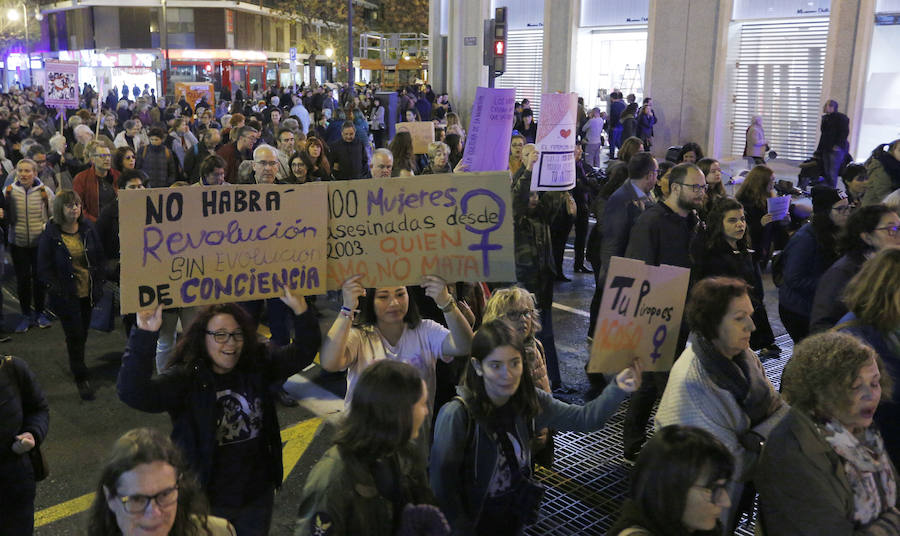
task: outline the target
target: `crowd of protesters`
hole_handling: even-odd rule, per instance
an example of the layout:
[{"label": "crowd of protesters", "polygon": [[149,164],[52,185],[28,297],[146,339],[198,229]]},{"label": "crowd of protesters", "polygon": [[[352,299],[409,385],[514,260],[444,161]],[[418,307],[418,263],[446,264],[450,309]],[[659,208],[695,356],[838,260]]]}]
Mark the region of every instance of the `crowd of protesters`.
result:
[{"label": "crowd of protesters", "polygon": [[[346,413],[330,433],[331,447],[312,469],[302,491],[295,534],[517,535],[534,522],[544,493],[534,469],[554,465],[554,432],[600,430],[630,394],[622,440],[625,463],[635,466],[627,499],[610,535],[732,534],[739,518],[757,505],[764,534],[900,534],[895,467],[900,455],[894,382],[900,381],[900,217],[891,193],[900,188],[900,140],[876,148],[863,166],[848,163],[837,102],[826,103],[822,126],[826,142],[816,153],[822,179],[809,190],[811,212],[794,205],[785,219],[768,212],[776,175],[765,163],[762,117],[755,117],[746,135],[752,167],[731,197],[723,184],[722,164],[689,140],[658,161],[650,152],[656,120],[652,99],[611,92],[608,110],[578,108],[575,187],[567,192],[531,192],[537,122],[527,98],[516,105],[509,160],[517,280],[506,285],[447,282],[431,274],[402,286],[365,289],[356,274],[342,283],[340,310],[327,333],[320,333],[315,300],[290,296],[244,303],[145,311],[122,318],[128,338],[116,384],[120,401],[139,411],[170,414],[171,440],[150,429],[133,429],[117,441],[97,487],[88,534],[268,534],[284,472],[276,402],[296,406],[281,384],[318,358],[325,371],[347,372]],[[118,190],[232,184],[288,184],[461,172],[467,133],[446,98],[425,85],[400,88],[393,119],[373,86],[324,86],[223,91],[215,104],[159,97],[149,88],[114,88],[101,97],[86,85],[80,106],[58,122],[37,89],[0,94],[0,166],[5,185],[0,207],[21,313],[13,324],[15,334],[62,324],[72,378],[84,402],[97,398],[85,362],[88,334],[104,294],[115,293],[120,276],[118,230],[129,216],[118,212]],[[586,405],[567,404],[554,337],[552,310],[554,288],[569,282],[562,259],[574,229],[574,273],[594,274],[593,327],[612,256],[690,269],[690,288],[671,372],[643,371],[640,356],[614,376],[594,376]],[[0,392],[13,400],[2,414],[0,438],[12,446],[0,458],[0,516],[9,534],[32,534],[37,450],[48,435],[48,403],[24,356],[1,361]],[[761,363],[780,354],[765,306],[762,274],[769,270],[778,289],[778,316],[797,347],[776,392]],[[389,122],[433,121],[436,140],[417,155],[406,132],[388,139]],[[656,431],[648,440],[646,427],[657,402]],[[267,342],[257,332],[263,318],[272,332]]]}]

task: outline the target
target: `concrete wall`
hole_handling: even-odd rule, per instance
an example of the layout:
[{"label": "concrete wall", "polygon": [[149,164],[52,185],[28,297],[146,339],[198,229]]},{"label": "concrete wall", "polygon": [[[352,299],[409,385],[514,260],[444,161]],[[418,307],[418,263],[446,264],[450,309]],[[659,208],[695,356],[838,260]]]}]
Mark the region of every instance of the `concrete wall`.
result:
[{"label": "concrete wall", "polygon": [[544,7],[544,21],[542,71],[542,93],[563,92],[571,92],[574,85],[575,64],[577,57],[577,53],[575,45],[581,6],[581,0],[545,0]]},{"label": "concrete wall", "polygon": [[447,88],[451,104],[460,116],[463,125],[467,126],[476,88],[487,84],[487,69],[483,64],[483,35],[484,31],[483,20],[489,17],[490,0],[450,0],[450,11],[447,65]]}]

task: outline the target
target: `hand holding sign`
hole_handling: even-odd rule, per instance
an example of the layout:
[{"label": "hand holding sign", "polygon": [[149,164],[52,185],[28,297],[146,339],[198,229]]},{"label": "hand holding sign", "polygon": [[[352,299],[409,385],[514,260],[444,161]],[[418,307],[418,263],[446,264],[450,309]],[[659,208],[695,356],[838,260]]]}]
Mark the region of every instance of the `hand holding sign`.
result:
[{"label": "hand holding sign", "polygon": [[427,296],[433,299],[439,308],[447,306],[452,301],[452,297],[447,289],[447,283],[440,277],[433,275],[424,275],[421,284]]},{"label": "hand holding sign", "polygon": [[287,287],[284,292],[284,296],[280,297],[281,301],[289,307],[295,315],[300,315],[307,311],[308,306],[305,298],[296,296],[290,292],[290,291]]},{"label": "hand holding sign", "polygon": [[630,393],[636,392],[640,388],[642,377],[643,366],[642,366],[639,358],[635,358],[632,363],[632,366],[624,369],[616,375],[616,383],[619,388],[624,391]]},{"label": "hand holding sign", "polygon": [[359,298],[365,295],[366,291],[361,282],[363,275],[355,275],[344,281],[341,287],[343,300],[343,306],[347,307],[353,310],[358,309]]},{"label": "hand holding sign", "polygon": [[158,304],[154,309],[138,311],[137,314],[137,325],[139,329],[151,332],[156,332],[160,330],[162,322],[162,304]]}]

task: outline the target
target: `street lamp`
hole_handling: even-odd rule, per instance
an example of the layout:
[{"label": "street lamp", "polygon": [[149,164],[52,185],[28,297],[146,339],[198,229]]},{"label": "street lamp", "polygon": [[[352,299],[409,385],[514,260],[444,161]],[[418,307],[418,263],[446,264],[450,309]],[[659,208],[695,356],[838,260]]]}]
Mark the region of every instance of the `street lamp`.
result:
[{"label": "street lamp", "polygon": [[19,19],[19,13],[17,9],[15,8],[10,8],[7,13],[7,17],[12,21],[18,21]]},{"label": "street lamp", "polygon": [[[29,76],[29,84],[33,84],[33,76],[29,49],[28,22],[27,8],[25,3],[21,1],[21,14],[24,25],[25,37],[25,53]],[[11,21],[15,22],[19,20],[20,14],[17,8],[10,8],[7,13],[7,18]]]},{"label": "street lamp", "polygon": [[325,49],[325,53],[326,57],[331,58],[334,54],[334,49],[330,47],[329,47]]}]

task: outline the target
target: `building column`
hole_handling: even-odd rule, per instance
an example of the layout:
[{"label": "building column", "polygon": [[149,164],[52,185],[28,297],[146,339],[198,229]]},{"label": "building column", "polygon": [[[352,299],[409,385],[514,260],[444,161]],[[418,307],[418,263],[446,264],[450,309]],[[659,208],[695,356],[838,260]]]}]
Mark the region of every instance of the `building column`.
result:
[{"label": "building column", "polygon": [[[850,144],[851,154],[864,158],[856,146],[863,110],[864,91],[869,55],[874,28],[875,0],[842,0],[838,2],[832,2],[831,7],[821,99],[823,105],[829,98],[838,101],[839,110],[850,117]],[[869,152],[872,148],[861,148]]]},{"label": "building column", "polygon": [[571,92],[574,85],[574,73],[576,37],[580,14],[580,0],[544,0],[542,82],[542,93],[565,92]]},{"label": "building column", "polygon": [[450,0],[430,0],[429,7],[429,45],[428,68],[428,81],[435,93],[439,94],[447,91],[447,73],[446,69],[447,53],[447,43],[446,36],[441,34],[441,30],[443,23],[443,5]]},{"label": "building column", "polygon": [[653,153],[662,158],[668,147],[692,141],[700,144],[707,154],[718,154],[711,141],[723,138],[718,132],[726,130],[726,122],[713,123],[714,112],[719,106],[724,89],[721,80],[727,48],[727,34],[733,0],[650,0],[649,12],[647,62],[645,73],[645,96],[652,98],[658,122],[654,128]]},{"label": "building column", "polygon": [[489,18],[490,0],[449,0],[449,13],[454,14],[449,19],[447,65],[447,89],[451,104],[455,112],[459,115],[463,125],[467,125],[477,86],[487,86],[487,69],[483,64],[483,46],[484,20]]}]

